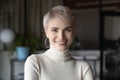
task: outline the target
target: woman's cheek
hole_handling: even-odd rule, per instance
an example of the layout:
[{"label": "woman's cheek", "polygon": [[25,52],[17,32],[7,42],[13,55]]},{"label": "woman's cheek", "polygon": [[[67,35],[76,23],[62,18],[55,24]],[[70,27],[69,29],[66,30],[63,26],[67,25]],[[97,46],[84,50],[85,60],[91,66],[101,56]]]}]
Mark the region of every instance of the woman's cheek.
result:
[{"label": "woman's cheek", "polygon": [[55,34],[48,34],[51,36],[49,37],[52,41],[53,40],[57,37],[56,36]]}]

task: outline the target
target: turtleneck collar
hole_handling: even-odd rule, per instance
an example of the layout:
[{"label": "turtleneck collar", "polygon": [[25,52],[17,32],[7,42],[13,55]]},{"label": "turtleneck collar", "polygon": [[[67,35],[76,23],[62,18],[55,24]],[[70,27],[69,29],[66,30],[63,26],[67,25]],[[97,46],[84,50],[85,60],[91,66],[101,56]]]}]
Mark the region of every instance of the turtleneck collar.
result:
[{"label": "turtleneck collar", "polygon": [[47,56],[51,58],[52,59],[57,62],[69,60],[71,57],[71,56],[68,49],[64,51],[60,51],[55,48],[54,46],[50,45],[50,48],[45,52]]}]

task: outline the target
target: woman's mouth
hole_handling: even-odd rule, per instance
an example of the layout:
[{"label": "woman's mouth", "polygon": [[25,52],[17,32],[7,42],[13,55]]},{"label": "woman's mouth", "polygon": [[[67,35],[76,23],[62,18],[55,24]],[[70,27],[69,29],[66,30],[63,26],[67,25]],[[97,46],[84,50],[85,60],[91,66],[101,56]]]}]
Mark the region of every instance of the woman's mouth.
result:
[{"label": "woman's mouth", "polygon": [[55,42],[59,45],[65,45],[67,41],[57,41]]}]

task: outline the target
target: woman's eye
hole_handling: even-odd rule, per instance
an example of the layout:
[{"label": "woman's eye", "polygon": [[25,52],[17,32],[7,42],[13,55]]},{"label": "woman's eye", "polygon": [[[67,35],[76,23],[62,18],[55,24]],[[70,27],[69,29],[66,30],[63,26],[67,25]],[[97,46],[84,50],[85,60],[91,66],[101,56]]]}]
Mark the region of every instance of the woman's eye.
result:
[{"label": "woman's eye", "polygon": [[71,29],[65,29],[65,31],[71,32],[73,30]]},{"label": "woman's eye", "polygon": [[52,29],[54,30],[50,30],[53,32],[57,32],[57,29]]}]

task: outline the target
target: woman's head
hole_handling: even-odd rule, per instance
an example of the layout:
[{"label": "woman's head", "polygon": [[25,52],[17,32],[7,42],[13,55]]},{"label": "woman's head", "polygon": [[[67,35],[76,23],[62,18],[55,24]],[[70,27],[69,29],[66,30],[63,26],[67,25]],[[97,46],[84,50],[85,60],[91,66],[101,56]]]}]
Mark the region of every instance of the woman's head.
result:
[{"label": "woman's head", "polygon": [[74,25],[75,23],[74,18],[70,9],[64,6],[57,6],[53,8],[49,11],[47,12],[49,13],[45,14],[43,22],[44,27],[46,35],[49,40],[50,44],[51,45],[58,49],[59,50],[63,51],[64,50],[68,49],[70,46],[72,42],[74,35],[75,31],[75,27]]},{"label": "woman's head", "polygon": [[64,21],[71,25],[74,25],[75,23],[74,17],[71,10],[67,7],[65,6],[63,6],[59,5],[61,6],[56,6],[52,8],[52,9],[47,12],[49,13],[46,13],[43,20],[43,25],[45,29],[46,27],[47,29],[49,20],[53,19],[54,18],[59,18],[59,19]]}]

